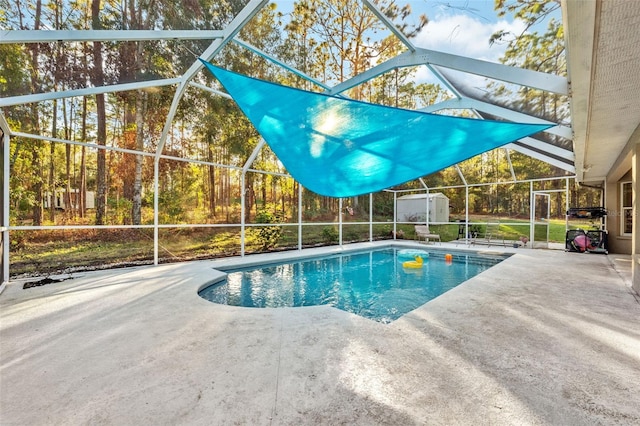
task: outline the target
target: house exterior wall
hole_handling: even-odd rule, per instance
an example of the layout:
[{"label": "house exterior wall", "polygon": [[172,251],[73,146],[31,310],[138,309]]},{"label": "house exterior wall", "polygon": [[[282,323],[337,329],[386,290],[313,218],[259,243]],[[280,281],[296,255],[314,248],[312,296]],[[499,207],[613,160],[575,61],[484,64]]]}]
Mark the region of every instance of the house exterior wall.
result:
[{"label": "house exterior wall", "polygon": [[[640,294],[640,236],[638,232],[640,223],[638,219],[640,211],[640,144],[629,143],[628,155],[621,154],[621,159],[611,173],[605,183],[606,196],[605,201],[608,214],[607,216],[608,244],[610,253],[629,254],[632,260],[632,288]],[[622,182],[631,182],[633,194],[632,208],[633,226],[631,236],[621,235],[622,222],[624,218],[622,208],[622,193],[621,186]],[[616,176],[613,180],[610,176]]]},{"label": "house exterior wall", "polygon": [[632,182],[632,173],[630,169],[623,177],[618,180],[606,183],[606,194],[605,205],[608,213],[606,221],[608,233],[608,244],[610,253],[628,254],[632,254],[632,237],[621,235],[621,229],[623,217],[623,213],[621,210],[622,195],[621,190],[621,182]]}]

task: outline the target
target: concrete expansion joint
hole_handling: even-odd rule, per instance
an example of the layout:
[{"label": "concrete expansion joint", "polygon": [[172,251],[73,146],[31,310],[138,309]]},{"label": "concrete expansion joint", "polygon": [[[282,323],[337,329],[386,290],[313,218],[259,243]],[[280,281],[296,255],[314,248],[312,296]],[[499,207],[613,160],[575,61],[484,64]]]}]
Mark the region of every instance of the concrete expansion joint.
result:
[{"label": "concrete expansion joint", "polygon": [[[635,293],[635,291],[632,286],[632,281],[628,278],[630,278],[629,274],[624,274],[612,259],[611,257],[607,256],[606,257],[610,266],[616,273],[623,282],[627,283],[630,287],[632,292]],[[633,297],[637,297],[637,294],[636,296]]]},{"label": "concrete expansion joint", "polygon": [[280,371],[282,351],[283,341],[283,337],[284,319],[281,314],[280,318],[279,341],[278,350],[275,387],[273,408],[270,420],[270,424],[272,424],[274,419],[277,415],[278,394],[279,388]]}]

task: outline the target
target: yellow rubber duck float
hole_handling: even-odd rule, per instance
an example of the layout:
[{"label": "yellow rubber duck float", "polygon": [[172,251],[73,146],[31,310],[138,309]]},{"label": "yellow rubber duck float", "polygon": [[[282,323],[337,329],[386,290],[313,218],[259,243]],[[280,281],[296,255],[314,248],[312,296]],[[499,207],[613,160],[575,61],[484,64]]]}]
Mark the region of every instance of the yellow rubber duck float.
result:
[{"label": "yellow rubber duck float", "polygon": [[411,261],[406,261],[402,264],[404,268],[412,268],[416,269],[418,268],[422,268],[424,262],[422,257],[420,256],[415,256],[415,260]]}]

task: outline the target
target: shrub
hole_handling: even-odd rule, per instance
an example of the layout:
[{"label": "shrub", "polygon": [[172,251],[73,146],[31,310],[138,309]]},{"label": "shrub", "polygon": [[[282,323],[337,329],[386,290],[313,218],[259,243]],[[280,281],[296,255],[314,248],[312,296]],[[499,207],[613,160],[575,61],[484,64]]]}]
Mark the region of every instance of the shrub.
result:
[{"label": "shrub", "polygon": [[333,243],[338,241],[339,235],[338,231],[335,227],[331,226],[327,226],[329,227],[324,227],[322,231],[323,240],[328,243]]},{"label": "shrub", "polygon": [[[257,240],[260,245],[262,250],[266,250],[275,247],[282,234],[282,226],[266,226],[257,228]],[[268,211],[263,210],[256,212],[256,223],[275,223],[279,222],[279,218]]]}]

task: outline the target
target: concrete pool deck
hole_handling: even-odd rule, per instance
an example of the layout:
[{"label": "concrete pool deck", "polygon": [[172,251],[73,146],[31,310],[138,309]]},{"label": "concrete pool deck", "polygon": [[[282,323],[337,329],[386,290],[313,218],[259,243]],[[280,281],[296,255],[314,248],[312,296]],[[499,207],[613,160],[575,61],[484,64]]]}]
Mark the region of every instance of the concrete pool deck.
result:
[{"label": "concrete pool deck", "polygon": [[[90,424],[119,425],[215,425],[238,424],[261,425],[337,424],[388,425],[524,424],[529,425],[640,424],[640,302],[630,286],[630,256],[569,253],[549,250],[506,249],[516,255],[387,325],[325,306],[302,308],[254,309],[217,305],[204,300],[195,293],[204,283],[217,277],[212,267],[235,260],[194,262],[76,274],[74,279],[23,290],[21,281],[12,282],[0,296],[0,423],[4,425]],[[260,256],[278,260],[300,252],[289,252]],[[457,249],[445,244],[428,248]]]}]

